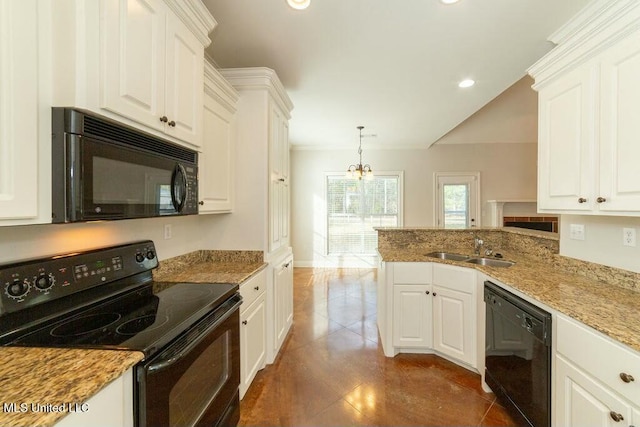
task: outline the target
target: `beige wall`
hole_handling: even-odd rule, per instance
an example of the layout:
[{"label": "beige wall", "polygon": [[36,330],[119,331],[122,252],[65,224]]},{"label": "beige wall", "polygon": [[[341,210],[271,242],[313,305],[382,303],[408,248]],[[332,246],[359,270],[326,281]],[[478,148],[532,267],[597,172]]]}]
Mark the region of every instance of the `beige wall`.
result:
[{"label": "beige wall", "polygon": [[[433,172],[481,172],[481,195],[483,210],[486,210],[486,200],[497,199],[536,199],[536,162],[537,144],[454,144],[449,145],[435,145],[428,149],[396,150],[368,150],[364,148],[363,161],[372,165],[374,171],[404,171],[404,226],[432,226],[434,222],[433,213]],[[352,150],[328,151],[298,150],[291,151],[292,198],[291,215],[292,232],[291,241],[297,265],[348,265],[348,260],[343,263],[329,263],[324,254],[326,227],[326,219],[324,211],[325,189],[325,172],[343,172],[348,165],[357,161],[357,151]]]}]

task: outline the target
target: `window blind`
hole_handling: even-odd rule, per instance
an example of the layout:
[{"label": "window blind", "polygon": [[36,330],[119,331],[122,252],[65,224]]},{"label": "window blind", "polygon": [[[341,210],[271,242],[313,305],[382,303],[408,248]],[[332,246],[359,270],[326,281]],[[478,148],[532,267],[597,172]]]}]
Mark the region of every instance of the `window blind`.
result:
[{"label": "window blind", "polygon": [[359,180],[337,175],[328,175],[327,180],[327,220],[328,226],[327,243],[327,251],[329,255],[344,254],[375,255],[377,246],[377,233],[373,227],[394,227],[399,225],[399,199],[400,177],[396,175],[377,175],[370,179]]}]

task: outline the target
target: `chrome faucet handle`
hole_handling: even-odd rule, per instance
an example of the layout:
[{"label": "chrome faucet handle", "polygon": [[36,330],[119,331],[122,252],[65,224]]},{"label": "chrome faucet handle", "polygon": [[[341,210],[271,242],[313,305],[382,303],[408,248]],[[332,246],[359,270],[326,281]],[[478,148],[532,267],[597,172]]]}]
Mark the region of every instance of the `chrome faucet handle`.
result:
[{"label": "chrome faucet handle", "polygon": [[493,250],[491,249],[486,249],[485,251],[485,255],[487,256],[491,256],[493,254]]}]

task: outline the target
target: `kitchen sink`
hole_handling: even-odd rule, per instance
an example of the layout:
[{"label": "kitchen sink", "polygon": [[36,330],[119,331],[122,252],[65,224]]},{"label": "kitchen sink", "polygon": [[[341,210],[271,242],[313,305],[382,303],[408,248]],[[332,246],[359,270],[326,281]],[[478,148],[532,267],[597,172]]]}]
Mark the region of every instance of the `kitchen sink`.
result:
[{"label": "kitchen sink", "polygon": [[486,266],[497,267],[511,267],[515,263],[507,260],[502,260],[490,258],[479,257],[475,257],[471,258],[465,260],[465,262]]},{"label": "kitchen sink", "polygon": [[470,257],[465,255],[453,253],[443,252],[430,252],[432,253],[427,253],[426,256],[446,260],[461,261],[465,261],[469,259]]}]

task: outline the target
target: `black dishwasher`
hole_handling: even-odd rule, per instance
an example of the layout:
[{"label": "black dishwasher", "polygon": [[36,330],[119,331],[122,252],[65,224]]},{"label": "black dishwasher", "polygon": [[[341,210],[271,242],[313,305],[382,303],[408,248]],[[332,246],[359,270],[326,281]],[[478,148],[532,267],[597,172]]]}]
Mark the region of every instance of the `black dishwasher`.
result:
[{"label": "black dishwasher", "polygon": [[551,315],[530,303],[489,281],[484,281],[484,300],[486,304],[485,367],[485,382],[493,390],[501,404],[513,414],[519,425],[535,427],[550,427],[551,420]]}]

